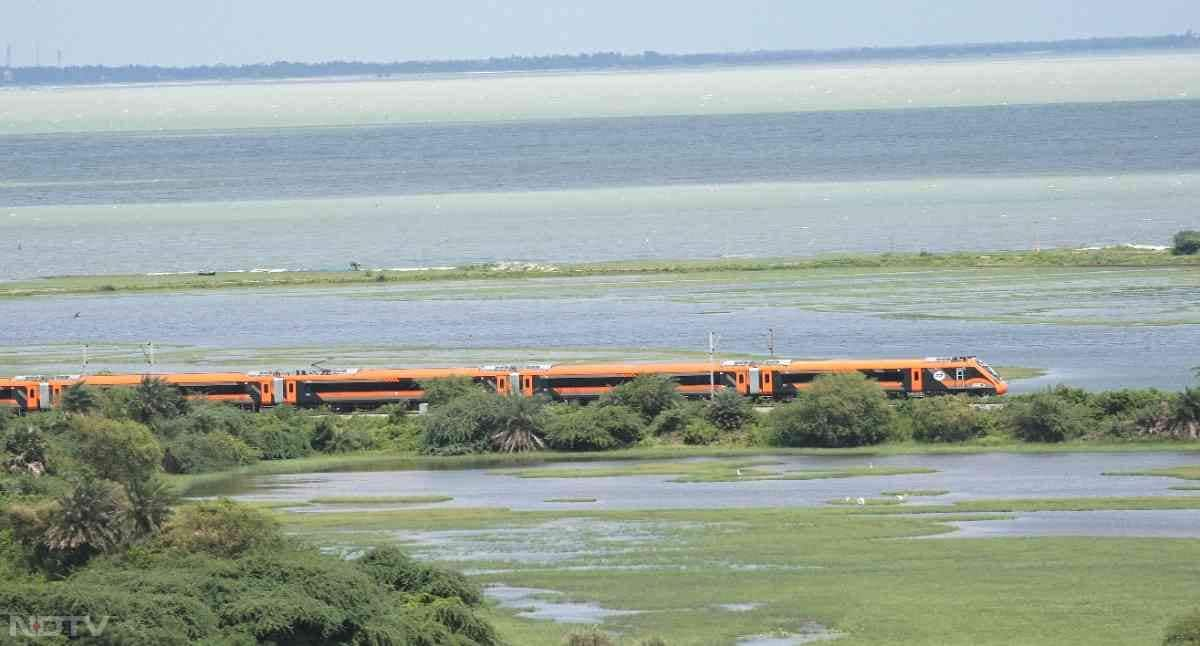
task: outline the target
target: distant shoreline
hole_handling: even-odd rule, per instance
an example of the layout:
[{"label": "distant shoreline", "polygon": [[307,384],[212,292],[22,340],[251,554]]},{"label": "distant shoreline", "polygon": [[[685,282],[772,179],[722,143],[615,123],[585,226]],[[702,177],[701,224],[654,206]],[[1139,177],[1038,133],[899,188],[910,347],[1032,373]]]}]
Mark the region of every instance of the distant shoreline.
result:
[{"label": "distant shoreline", "polygon": [[1005,56],[1089,54],[1140,51],[1200,51],[1200,34],[1188,33],[1141,37],[1098,38],[1044,41],[944,44],[901,47],[866,47],[825,50],[777,50],[676,54],[647,51],[636,55],[616,52],[452,60],[423,60],[384,62],[340,61],[309,63],[283,61],[235,66],[218,64],[178,67],[147,65],[109,66],[35,66],[0,69],[0,87],[125,84],[136,83],[188,83],[192,82],[361,78],[476,73],[616,71],[716,66],[757,66],[777,64],[882,62],[887,61],[956,60]]}]

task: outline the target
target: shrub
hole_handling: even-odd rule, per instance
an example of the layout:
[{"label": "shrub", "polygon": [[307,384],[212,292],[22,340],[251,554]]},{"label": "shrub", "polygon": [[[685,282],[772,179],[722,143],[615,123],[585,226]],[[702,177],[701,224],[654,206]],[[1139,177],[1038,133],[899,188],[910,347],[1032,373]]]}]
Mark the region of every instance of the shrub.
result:
[{"label": "shrub", "polygon": [[1200,252],[1200,231],[1192,230],[1184,230],[1175,234],[1173,238],[1173,244],[1172,253],[1176,255],[1193,255]]},{"label": "shrub", "polygon": [[669,408],[661,412],[653,421],[647,429],[648,435],[657,436],[675,435],[683,432],[689,422],[701,415],[702,409],[695,402],[688,402],[681,405]]},{"label": "shrub", "polygon": [[332,419],[325,417],[318,420],[313,427],[311,435],[310,445],[313,450],[325,452],[332,445],[336,435],[336,429]]},{"label": "shrub", "polygon": [[1163,642],[1163,646],[1200,646],[1200,611],[1195,611],[1173,621],[1168,627]]},{"label": "shrub", "polygon": [[168,445],[163,460],[164,470],[173,473],[196,473],[219,470],[254,463],[258,458],[259,451],[240,440],[225,432],[215,432],[205,435],[186,435]]},{"label": "shrub", "polygon": [[307,428],[301,424],[288,425],[276,419],[264,418],[261,423],[252,427],[243,438],[247,444],[258,450],[258,457],[265,460],[280,460],[300,458],[310,454],[310,436]]},{"label": "shrub", "polygon": [[189,407],[188,402],[179,389],[163,380],[146,376],[133,391],[128,401],[128,416],[136,421],[147,424],[159,419],[167,420],[187,414]]},{"label": "shrub", "polygon": [[361,428],[350,428],[342,430],[335,434],[333,441],[329,444],[328,451],[335,453],[346,453],[377,448],[377,442],[375,438],[368,430]]},{"label": "shrub", "polygon": [[218,557],[231,558],[258,548],[276,549],[283,544],[283,536],[278,524],[273,518],[258,510],[224,499],[217,501],[208,501],[182,507],[164,527],[160,539],[163,545],[189,553],[202,552]]},{"label": "shrub", "polygon": [[564,646],[613,646],[614,643],[607,633],[602,632],[595,627],[584,632],[576,632],[568,634],[563,641]]},{"label": "shrub", "polygon": [[630,445],[640,440],[644,431],[644,425],[639,414],[623,405],[599,405],[566,407],[551,418],[546,427],[546,443],[552,448],[571,451],[600,451]]},{"label": "shrub", "polygon": [[985,417],[976,410],[965,396],[938,396],[912,401],[908,407],[913,439],[922,442],[960,442],[983,436],[988,432]]},{"label": "shrub", "polygon": [[249,435],[253,426],[266,420],[268,416],[259,417],[230,405],[209,403],[197,403],[192,406],[187,414],[170,419],[157,418],[154,423],[153,428],[160,437],[169,439],[188,434],[206,434],[216,432],[223,432],[244,439]]},{"label": "shrub", "polygon": [[437,407],[445,405],[457,400],[488,392],[485,388],[469,377],[453,377],[449,378],[426,381],[419,384],[425,392],[425,401],[432,407]]},{"label": "shrub", "polygon": [[1025,441],[1038,442],[1058,442],[1081,437],[1096,423],[1091,408],[1062,397],[1055,390],[1026,396],[1022,399],[1013,401],[1006,405],[1003,412],[1003,418],[1016,437]]},{"label": "shrub", "polygon": [[73,452],[78,460],[92,469],[98,477],[123,483],[145,480],[158,470],[163,458],[163,451],[148,428],[136,422],[128,421],[116,421],[91,417],[80,417],[74,421]]},{"label": "shrub", "polygon": [[751,403],[734,390],[723,390],[716,393],[704,410],[705,418],[719,429],[725,431],[736,431],[756,416]]},{"label": "shrub", "polygon": [[602,398],[602,403],[615,404],[629,408],[640,414],[644,421],[649,422],[666,410],[681,403],[683,399],[676,389],[676,383],[669,377],[651,374],[644,374],[616,387]]},{"label": "shrub", "polygon": [[769,421],[775,441],[786,446],[849,447],[876,444],[888,438],[895,415],[888,405],[885,393],[879,385],[859,374],[840,374],[819,377],[792,402],[776,409],[771,415]]},{"label": "shrub", "polygon": [[706,420],[702,419],[692,419],[686,426],[680,435],[680,439],[686,444],[691,445],[706,445],[715,443],[721,438],[721,431],[718,427]]},{"label": "shrub", "polygon": [[460,573],[448,571],[434,566],[416,561],[396,547],[387,546],[374,549],[356,562],[358,566],[375,580],[388,588],[401,592],[430,594],[434,596],[448,598],[453,597],[473,606],[479,605],[483,598],[480,588]]},{"label": "shrub", "polygon": [[1101,392],[1091,397],[1090,403],[1101,415],[1121,417],[1134,414],[1148,407],[1159,406],[1171,400],[1170,394],[1154,389],[1121,389]]},{"label": "shrub", "polygon": [[486,451],[488,446],[488,431],[491,411],[496,405],[494,399],[500,396],[478,390],[471,394],[453,398],[430,410],[421,420],[424,426],[422,439],[423,449],[429,453],[452,454],[474,453]]}]

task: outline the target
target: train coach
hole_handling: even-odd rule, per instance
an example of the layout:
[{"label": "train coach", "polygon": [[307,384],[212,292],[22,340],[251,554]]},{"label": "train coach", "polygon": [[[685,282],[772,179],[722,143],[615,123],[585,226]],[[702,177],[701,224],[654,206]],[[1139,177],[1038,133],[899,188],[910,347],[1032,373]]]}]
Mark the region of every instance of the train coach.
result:
[{"label": "train coach", "polygon": [[719,391],[733,391],[755,400],[778,401],[792,399],[824,374],[859,373],[875,381],[892,397],[918,397],[953,394],[1004,395],[1009,387],[996,371],[977,357],[912,359],[794,361],[790,360],[669,363],[491,365],[469,368],[362,369],[283,372],[70,375],[50,377],[32,376],[0,378],[0,408],[10,408],[22,412],[56,409],[66,388],[79,384],[100,388],[133,387],[149,376],[178,388],[186,398],[228,403],[255,410],[285,405],[305,408],[328,407],[337,411],[375,408],[389,403],[415,407],[425,401],[424,382],[462,376],[496,393],[545,397],[557,401],[590,401],[641,375],[658,375],[671,379],[682,396],[700,399]]}]

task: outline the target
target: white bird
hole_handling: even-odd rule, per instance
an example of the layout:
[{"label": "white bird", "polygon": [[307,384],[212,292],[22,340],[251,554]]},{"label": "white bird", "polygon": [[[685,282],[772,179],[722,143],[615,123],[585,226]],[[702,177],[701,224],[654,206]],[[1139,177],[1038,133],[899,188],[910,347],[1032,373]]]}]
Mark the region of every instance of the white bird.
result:
[{"label": "white bird", "polygon": [[874,467],[873,463],[869,463],[868,468],[870,469],[874,469]]},{"label": "white bird", "polygon": [[899,495],[897,495],[896,498],[897,500],[902,502],[905,500],[905,496],[901,494]]},{"label": "white bird", "polygon": [[844,498],[844,502],[847,503],[851,503],[852,501],[851,497],[847,496]]},{"label": "white bird", "polygon": [[736,470],[736,474],[738,477],[742,477],[743,474],[741,469],[740,468]]},{"label": "white bird", "polygon": [[860,505],[865,505],[866,503],[865,499],[862,497],[858,497],[857,500],[857,504]]}]

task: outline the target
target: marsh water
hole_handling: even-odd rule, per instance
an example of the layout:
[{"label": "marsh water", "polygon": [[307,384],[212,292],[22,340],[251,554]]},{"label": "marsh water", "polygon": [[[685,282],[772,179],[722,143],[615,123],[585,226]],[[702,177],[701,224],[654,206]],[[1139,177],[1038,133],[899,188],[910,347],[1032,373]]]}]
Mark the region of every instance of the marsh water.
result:
[{"label": "marsh water", "polygon": [[[671,482],[676,476],[637,476],[553,478],[525,478],[482,470],[413,471],[376,471],[257,476],[227,481],[196,495],[232,495],[240,499],[276,502],[304,502],[316,497],[451,495],[455,500],[430,506],[467,508],[500,507],[523,510],[701,509],[818,506],[847,497],[878,497],[882,491],[943,490],[950,493],[934,498],[908,500],[938,504],[980,499],[1007,499],[1189,495],[1189,492],[1169,489],[1181,481],[1161,477],[1105,476],[1104,472],[1136,471],[1194,464],[1198,457],[1193,453],[1005,453],[877,456],[773,456],[738,459],[736,463],[771,462],[770,469],[782,471],[832,469],[868,466],[936,469],[935,473],[807,480],[766,480],[739,482]],[[534,468],[576,468],[580,470],[631,466],[631,462],[600,462],[572,465],[556,464]],[[547,503],[547,499],[596,498],[594,503]],[[1192,512],[1191,521],[1200,520],[1200,512]],[[320,512],[318,505],[308,511]]]}]

